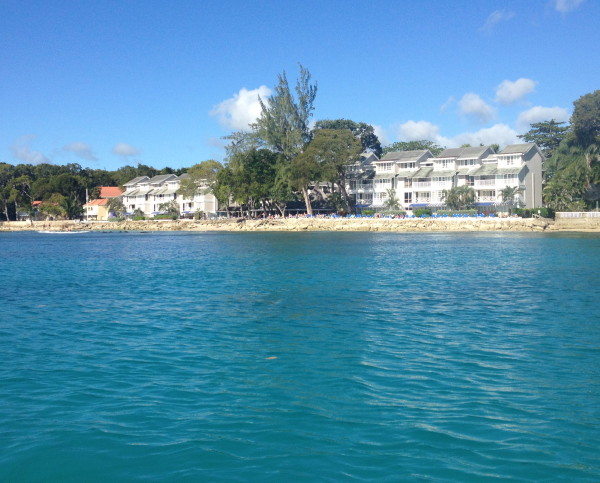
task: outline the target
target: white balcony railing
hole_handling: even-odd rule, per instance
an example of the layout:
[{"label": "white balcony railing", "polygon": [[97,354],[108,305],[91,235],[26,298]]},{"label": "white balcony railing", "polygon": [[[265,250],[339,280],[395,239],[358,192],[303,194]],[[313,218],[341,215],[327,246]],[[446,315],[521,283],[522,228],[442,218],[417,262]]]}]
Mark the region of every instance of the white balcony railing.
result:
[{"label": "white balcony railing", "polygon": [[431,182],[413,182],[413,188],[431,188]]},{"label": "white balcony railing", "polygon": [[488,186],[495,186],[496,184],[496,180],[494,179],[490,179],[488,180],[475,180],[475,188],[479,187]]}]

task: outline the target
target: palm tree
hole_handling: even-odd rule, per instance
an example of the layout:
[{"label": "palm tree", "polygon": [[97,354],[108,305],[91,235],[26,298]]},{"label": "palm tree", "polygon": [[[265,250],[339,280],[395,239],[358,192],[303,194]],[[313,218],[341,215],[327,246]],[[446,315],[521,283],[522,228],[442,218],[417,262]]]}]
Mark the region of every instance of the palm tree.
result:
[{"label": "palm tree", "polygon": [[385,202],[384,205],[388,210],[399,210],[400,206],[398,198],[396,197],[396,193],[395,189],[392,188],[387,190],[388,197]]},{"label": "palm tree", "polygon": [[123,217],[126,211],[126,208],[122,201],[121,197],[116,197],[114,198],[110,198],[106,206],[109,213],[113,213],[117,217]]},{"label": "palm tree", "polygon": [[467,185],[462,185],[460,186],[455,186],[448,190],[443,190],[442,195],[442,199],[450,210],[457,210],[466,209],[474,203],[475,199],[475,190],[471,187]]},{"label": "palm tree", "polygon": [[512,207],[515,203],[514,197],[521,192],[522,192],[522,188],[515,186],[513,187],[507,186],[499,192],[500,193],[503,203]]}]

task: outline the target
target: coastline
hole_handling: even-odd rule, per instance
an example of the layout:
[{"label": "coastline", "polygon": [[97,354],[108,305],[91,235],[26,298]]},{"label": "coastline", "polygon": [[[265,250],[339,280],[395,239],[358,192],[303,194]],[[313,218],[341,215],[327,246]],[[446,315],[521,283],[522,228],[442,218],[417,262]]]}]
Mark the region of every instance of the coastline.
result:
[{"label": "coastline", "polygon": [[591,219],[589,223],[568,224],[547,219],[495,218],[436,218],[396,219],[376,218],[280,218],[255,220],[233,219],[203,220],[154,220],[110,222],[48,221],[22,222],[0,222],[0,232],[26,231],[181,231],[202,232],[217,231],[240,232],[267,231],[345,231],[352,232],[369,231],[392,232],[466,232],[489,231],[544,232],[576,231],[581,232],[600,232],[600,224]]}]

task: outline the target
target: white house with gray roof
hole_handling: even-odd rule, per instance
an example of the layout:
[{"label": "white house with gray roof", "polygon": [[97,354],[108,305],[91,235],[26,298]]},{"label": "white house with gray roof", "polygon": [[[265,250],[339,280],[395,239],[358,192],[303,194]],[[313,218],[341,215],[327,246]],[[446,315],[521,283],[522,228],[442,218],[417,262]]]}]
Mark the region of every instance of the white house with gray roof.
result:
[{"label": "white house with gray roof", "polygon": [[155,176],[151,178],[146,176],[138,177],[124,184],[125,191],[122,197],[127,213],[132,214],[138,209],[148,218],[164,212],[164,203],[175,203],[180,213],[186,215],[201,211],[207,214],[214,213],[218,210],[218,202],[210,190],[208,185],[191,199],[183,198],[178,192],[181,180],[190,175],[184,174],[179,177],[173,174]]},{"label": "white house with gray roof", "polygon": [[[499,153],[495,153],[491,146],[484,146],[446,149],[437,156],[433,156],[429,150],[388,153],[382,159],[371,162],[375,169],[373,181],[373,200],[371,207],[376,209],[385,207],[389,189],[393,189],[402,207],[407,210],[422,207],[437,209],[444,207],[444,191],[456,186],[467,185],[475,189],[475,203],[481,211],[495,211],[500,207],[507,204],[529,208],[542,207],[542,173],[544,158],[538,146],[533,143],[509,145]],[[503,200],[501,193],[505,187],[517,188],[517,192],[513,200]],[[349,192],[353,193],[351,185]]]}]

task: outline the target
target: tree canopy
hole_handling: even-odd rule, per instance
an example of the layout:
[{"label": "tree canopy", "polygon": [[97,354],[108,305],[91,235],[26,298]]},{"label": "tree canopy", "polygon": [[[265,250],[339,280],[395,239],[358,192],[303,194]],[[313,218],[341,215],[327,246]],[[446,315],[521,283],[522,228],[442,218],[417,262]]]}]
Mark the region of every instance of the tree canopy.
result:
[{"label": "tree canopy", "polygon": [[315,131],[322,129],[348,130],[360,139],[361,146],[363,152],[371,152],[380,158],[382,151],[382,147],[372,125],[365,123],[359,123],[345,119],[338,119],[336,120],[321,120],[316,122],[314,127]]},{"label": "tree canopy", "polygon": [[382,151],[382,155],[392,152],[404,151],[423,150],[430,150],[435,157],[445,149],[432,141],[426,140],[419,140],[417,141],[400,141],[384,147]]}]

